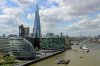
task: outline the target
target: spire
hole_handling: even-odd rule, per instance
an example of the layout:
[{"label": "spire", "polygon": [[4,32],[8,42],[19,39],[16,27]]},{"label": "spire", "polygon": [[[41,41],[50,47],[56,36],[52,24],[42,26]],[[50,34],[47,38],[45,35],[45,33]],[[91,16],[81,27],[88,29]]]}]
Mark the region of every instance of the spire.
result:
[{"label": "spire", "polygon": [[40,44],[41,40],[41,30],[40,19],[39,12],[38,5],[36,5],[35,17],[34,22],[33,34],[34,40],[34,48],[38,47],[40,49],[41,48]]},{"label": "spire", "polygon": [[40,18],[39,13],[38,4],[36,4],[36,9],[35,14],[34,25],[33,32],[34,38],[38,38],[41,37],[41,29],[40,22]]}]

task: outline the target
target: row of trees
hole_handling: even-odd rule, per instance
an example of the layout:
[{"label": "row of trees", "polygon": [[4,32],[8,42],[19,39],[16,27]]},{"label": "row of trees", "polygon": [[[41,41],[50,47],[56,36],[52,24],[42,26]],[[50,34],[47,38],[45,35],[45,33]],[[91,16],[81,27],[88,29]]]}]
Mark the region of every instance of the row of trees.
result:
[{"label": "row of trees", "polygon": [[0,60],[0,66],[14,66],[14,63],[17,63],[13,61],[15,61],[15,55],[14,57],[13,53],[3,54],[5,53],[0,52],[0,54],[2,57]]}]

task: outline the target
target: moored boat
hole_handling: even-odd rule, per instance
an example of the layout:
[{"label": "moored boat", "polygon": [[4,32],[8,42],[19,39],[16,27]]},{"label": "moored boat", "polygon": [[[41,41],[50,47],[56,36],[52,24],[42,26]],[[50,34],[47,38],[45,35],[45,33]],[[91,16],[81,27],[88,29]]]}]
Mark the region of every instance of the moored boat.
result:
[{"label": "moored boat", "polygon": [[71,61],[68,59],[66,60],[61,58],[61,59],[56,60],[56,63],[59,64],[67,64]]}]

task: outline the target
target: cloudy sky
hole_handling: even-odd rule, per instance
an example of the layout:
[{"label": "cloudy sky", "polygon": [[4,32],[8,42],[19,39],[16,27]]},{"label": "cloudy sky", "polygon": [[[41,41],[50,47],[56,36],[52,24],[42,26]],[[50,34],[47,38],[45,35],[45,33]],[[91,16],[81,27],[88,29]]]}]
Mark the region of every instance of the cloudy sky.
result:
[{"label": "cloudy sky", "polygon": [[58,34],[60,34],[60,32],[63,32],[63,34],[67,34],[71,36],[90,35],[89,34],[94,36],[100,34],[100,0],[36,0],[38,1],[34,0],[0,0],[0,35],[5,34],[18,34],[18,27],[20,24],[24,24],[26,26],[30,27],[30,32],[32,32],[32,30],[34,22],[34,13],[36,9],[36,7],[35,5],[37,1],[39,5],[39,11],[41,23],[42,34],[44,34],[48,32],[52,32]]}]

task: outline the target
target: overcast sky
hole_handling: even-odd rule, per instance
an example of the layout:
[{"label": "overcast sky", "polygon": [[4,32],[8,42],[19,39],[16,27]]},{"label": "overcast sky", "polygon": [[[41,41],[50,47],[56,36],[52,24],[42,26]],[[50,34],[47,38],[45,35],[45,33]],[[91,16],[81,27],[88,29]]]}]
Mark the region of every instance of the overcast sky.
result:
[{"label": "overcast sky", "polygon": [[[68,34],[70,36],[76,36],[85,35],[89,35],[89,34],[94,36],[100,34],[100,0],[38,0],[39,8],[40,19],[41,24],[42,34],[44,34],[48,32],[57,33],[55,34],[60,34],[60,32],[63,32],[63,34]],[[5,34],[18,34],[18,27],[21,23],[22,24],[26,26],[30,27],[30,32],[34,31],[32,30],[34,22],[34,13],[36,9],[35,3],[36,5],[36,0],[0,0],[0,35]]]}]

